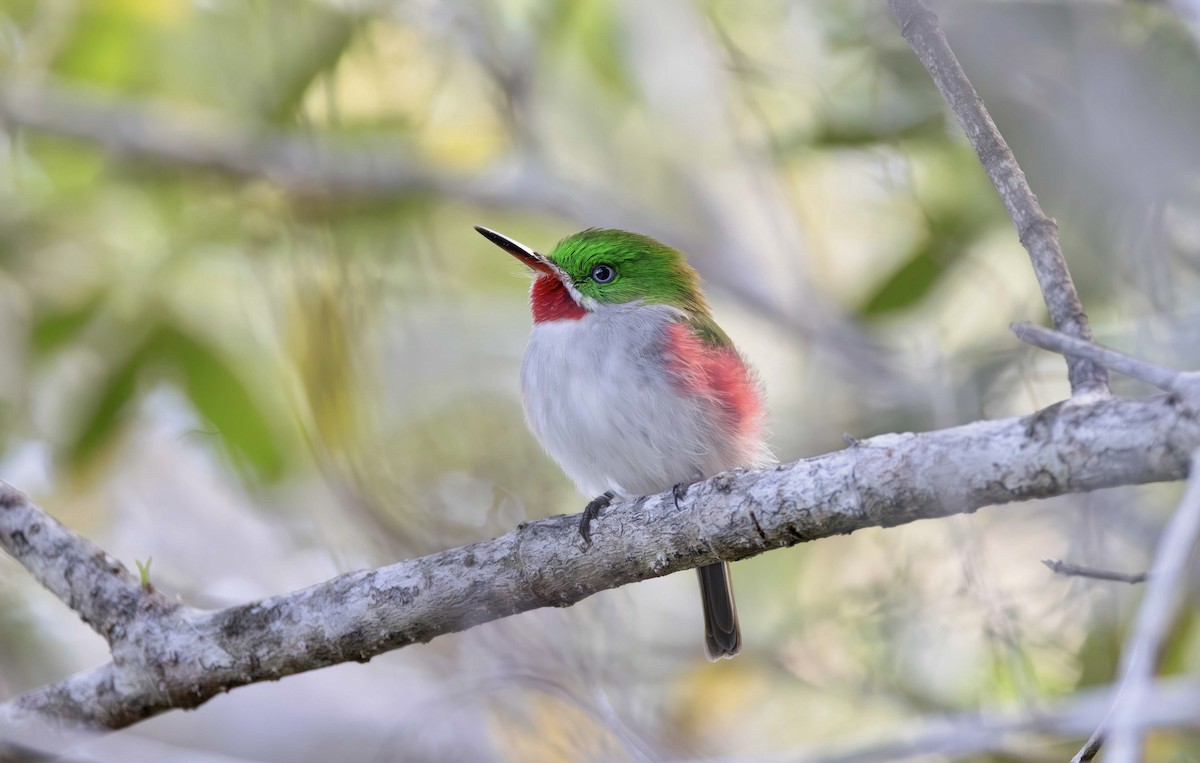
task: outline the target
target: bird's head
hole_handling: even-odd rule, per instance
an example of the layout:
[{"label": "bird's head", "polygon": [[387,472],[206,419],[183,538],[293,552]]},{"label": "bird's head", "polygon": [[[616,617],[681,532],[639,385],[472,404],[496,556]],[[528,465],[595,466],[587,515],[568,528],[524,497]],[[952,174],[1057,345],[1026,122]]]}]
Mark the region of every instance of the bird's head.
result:
[{"label": "bird's head", "polygon": [[476,230],[498,246],[516,257],[537,273],[531,295],[535,322],[583,317],[586,313],[620,305],[664,305],[676,308],[688,316],[707,314],[708,309],[699,285],[699,278],[679,251],[644,235],[613,229],[588,229],[564,238],[546,255],[487,228],[476,226]]}]

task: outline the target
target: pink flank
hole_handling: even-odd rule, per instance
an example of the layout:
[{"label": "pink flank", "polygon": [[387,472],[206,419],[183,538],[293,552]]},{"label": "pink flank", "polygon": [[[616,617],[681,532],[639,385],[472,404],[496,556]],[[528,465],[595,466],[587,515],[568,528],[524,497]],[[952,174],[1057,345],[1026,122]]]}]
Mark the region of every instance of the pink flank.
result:
[{"label": "pink flank", "polygon": [[758,386],[734,347],[719,347],[706,344],[686,323],[676,322],[667,327],[668,340],[667,344],[668,368],[676,374],[683,392],[711,399],[717,403],[725,423],[738,438],[756,441],[762,437],[763,407]]},{"label": "pink flank", "polygon": [[577,303],[556,275],[539,275],[534,282],[531,291],[531,306],[534,323],[566,319],[577,320],[585,316],[586,310]]}]

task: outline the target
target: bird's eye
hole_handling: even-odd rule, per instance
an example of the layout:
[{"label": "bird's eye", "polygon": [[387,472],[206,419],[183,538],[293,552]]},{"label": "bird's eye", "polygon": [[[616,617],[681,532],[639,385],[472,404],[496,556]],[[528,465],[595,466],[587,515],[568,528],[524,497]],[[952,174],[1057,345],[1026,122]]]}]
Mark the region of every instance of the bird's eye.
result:
[{"label": "bird's eye", "polygon": [[612,282],[616,275],[616,270],[612,266],[605,264],[600,264],[593,267],[590,276],[593,281],[598,284],[606,284]]}]

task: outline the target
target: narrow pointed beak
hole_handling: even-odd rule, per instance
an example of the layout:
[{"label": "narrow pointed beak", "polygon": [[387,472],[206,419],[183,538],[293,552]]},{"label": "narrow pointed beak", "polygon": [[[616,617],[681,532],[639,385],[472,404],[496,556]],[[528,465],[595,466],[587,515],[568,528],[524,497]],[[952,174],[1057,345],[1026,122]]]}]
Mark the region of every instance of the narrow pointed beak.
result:
[{"label": "narrow pointed beak", "polygon": [[492,230],[481,226],[474,226],[475,230],[497,246],[514,256],[532,269],[548,275],[556,275],[556,269],[544,255],[518,242]]}]

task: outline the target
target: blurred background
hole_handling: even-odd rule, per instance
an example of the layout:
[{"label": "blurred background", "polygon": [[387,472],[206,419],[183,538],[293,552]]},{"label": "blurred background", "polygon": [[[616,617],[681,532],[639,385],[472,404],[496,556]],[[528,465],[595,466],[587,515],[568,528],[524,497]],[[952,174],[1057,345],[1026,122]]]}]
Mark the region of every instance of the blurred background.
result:
[{"label": "blurred background", "polygon": [[[1028,413],[1068,395],[1062,359],[1019,346],[1007,324],[1046,316],[1026,255],[975,157],[880,2],[836,0],[409,0],[0,0],[0,475],[133,568],[148,563],[153,584],[195,606],[220,607],[504,533],[524,519],[581,510],[583,501],[523,427],[517,372],[530,321],[523,268],[471,230],[484,224],[542,250],[584,226],[621,227],[653,235],[686,251],[706,281],[717,317],[760,371],[768,390],[775,454],[785,462],[842,448],[844,439]],[[1112,679],[1139,587],[1055,576],[1039,562],[1049,558],[1131,572],[1143,570],[1180,487],[1168,484],[1023,504],[775,551],[734,566],[746,648],[736,661],[705,662],[694,575],[678,575],[604,593],[567,610],[535,611],[374,659],[245,688],[87,744],[88,760],[302,761],[755,759],[887,739],[938,715],[1000,707],[1030,709]],[[1076,1],[935,4],[954,47],[1061,233],[1068,260],[1099,341],[1170,366],[1197,368],[1200,247],[1200,18],[1181,3]],[[108,660],[104,642],[9,559],[0,559],[0,700]],[[1173,633],[1163,672],[1186,673],[1200,664],[1200,633],[1190,609]],[[1025,739],[991,760],[1065,760],[1082,740]],[[1198,760],[1200,742],[1167,731],[1151,737],[1153,761]],[[1114,378],[1118,394],[1149,391]]]}]

